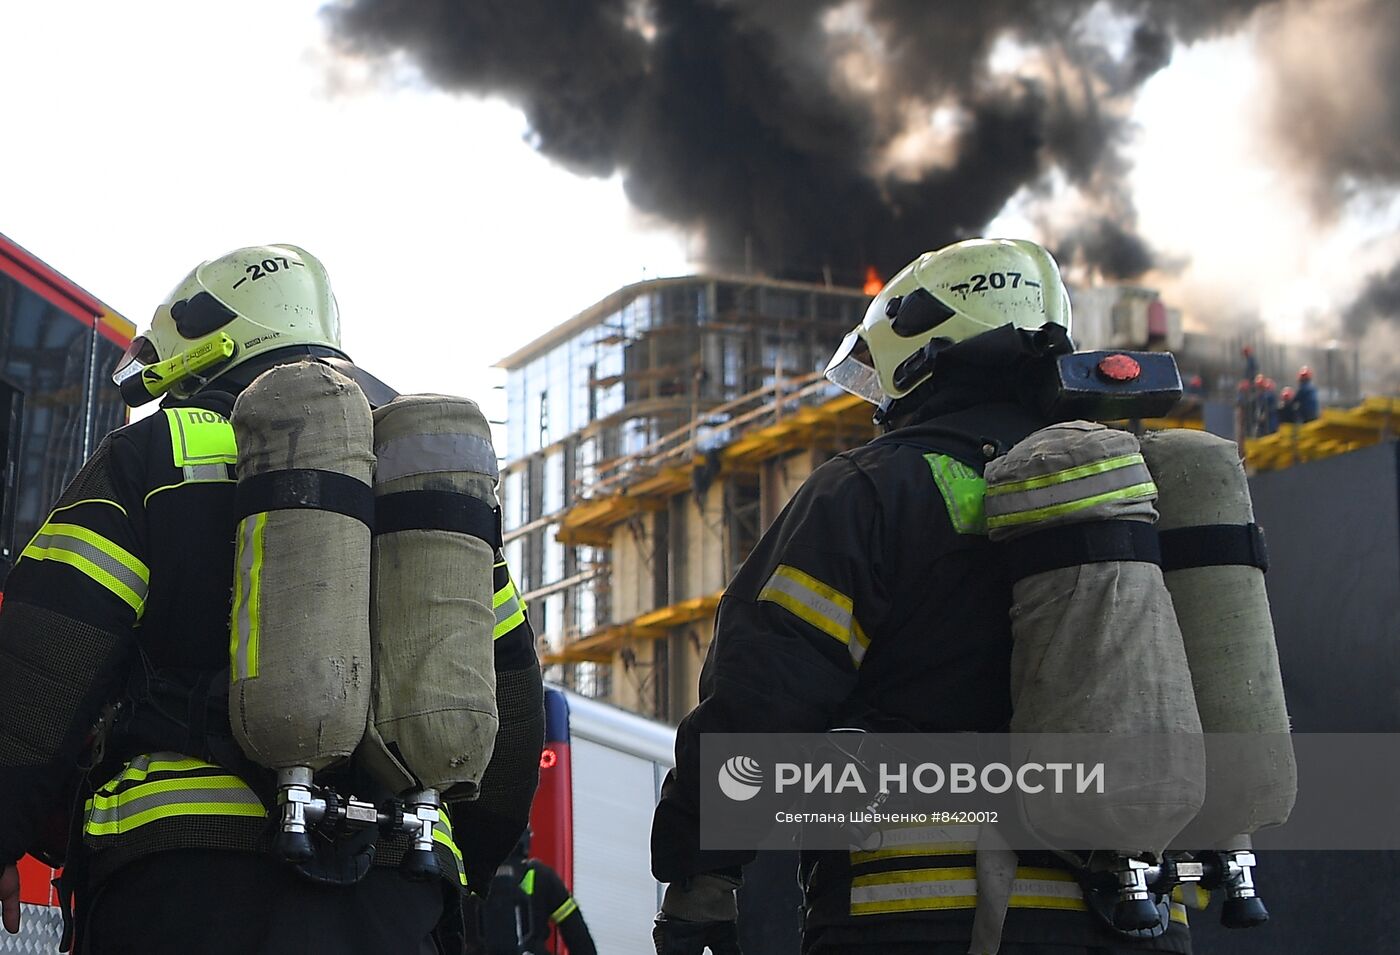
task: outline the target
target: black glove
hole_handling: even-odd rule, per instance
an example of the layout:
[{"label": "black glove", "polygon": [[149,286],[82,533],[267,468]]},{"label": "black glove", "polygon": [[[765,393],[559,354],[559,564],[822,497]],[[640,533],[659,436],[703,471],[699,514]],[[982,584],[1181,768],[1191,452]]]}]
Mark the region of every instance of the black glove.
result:
[{"label": "black glove", "polygon": [[736,921],[711,921],[695,922],[669,917],[662,913],[656,918],[653,935],[657,955],[702,955],[707,948],[715,955],[742,955],[739,945]]},{"label": "black glove", "polygon": [[738,941],[736,891],[742,880],[725,875],[702,874],[668,886],[652,933],[658,955],[702,955],[707,946],[714,955],[742,955]]}]

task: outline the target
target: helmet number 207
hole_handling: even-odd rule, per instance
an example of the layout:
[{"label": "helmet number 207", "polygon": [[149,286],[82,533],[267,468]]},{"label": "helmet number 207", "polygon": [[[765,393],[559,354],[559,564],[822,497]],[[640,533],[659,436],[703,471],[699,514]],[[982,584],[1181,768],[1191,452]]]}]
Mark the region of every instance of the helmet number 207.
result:
[{"label": "helmet number 207", "polygon": [[248,276],[235,283],[235,288],[250,279],[256,281],[265,276],[295,266],[305,267],[303,262],[295,261],[291,262],[285,257],[279,256],[265,259],[260,262],[249,265],[244,269]]},{"label": "helmet number 207", "polygon": [[[1022,282],[1022,272],[1007,272],[994,272],[972,275],[969,281],[950,286],[950,290],[959,294],[965,298],[970,292],[982,292],[988,289],[999,290],[1009,287],[1016,290]],[[1025,284],[1029,286],[1039,287],[1040,283],[1026,279]]]}]

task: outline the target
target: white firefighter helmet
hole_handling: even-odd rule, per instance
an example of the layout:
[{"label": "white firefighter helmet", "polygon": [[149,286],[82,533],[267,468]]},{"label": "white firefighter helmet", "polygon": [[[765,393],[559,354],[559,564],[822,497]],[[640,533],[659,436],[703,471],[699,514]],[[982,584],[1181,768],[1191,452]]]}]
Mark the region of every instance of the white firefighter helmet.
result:
[{"label": "white firefighter helmet", "polygon": [[1006,324],[1032,330],[1051,322],[1070,330],[1071,312],[1068,295],[1053,257],[1037,243],[1016,239],[968,239],[920,256],[895,275],[873,299],[861,323],[849,332],[825,368],[826,377],[841,388],[879,406],[909,394],[932,375],[931,363],[915,359],[935,337],[955,344]]},{"label": "white firefighter helmet", "polygon": [[156,309],[148,332],[134,339],[112,374],[128,404],[134,407],[168,392],[182,398],[193,394],[215,377],[260,354],[290,346],[322,346],[341,355],[338,308],[324,266],[313,255],[296,246],[281,244],[243,248],[197,266]]}]

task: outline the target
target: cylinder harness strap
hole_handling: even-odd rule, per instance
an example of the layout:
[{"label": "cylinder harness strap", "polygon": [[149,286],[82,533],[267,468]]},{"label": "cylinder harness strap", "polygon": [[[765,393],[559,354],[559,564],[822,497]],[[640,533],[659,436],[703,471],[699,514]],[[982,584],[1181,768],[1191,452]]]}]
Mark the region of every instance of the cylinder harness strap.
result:
[{"label": "cylinder harness strap", "polygon": [[1263,529],[1256,523],[1240,525],[1222,524],[1184,527],[1159,532],[1163,570],[1167,572],[1207,566],[1238,565],[1255,567],[1262,571],[1268,571],[1269,561]]}]

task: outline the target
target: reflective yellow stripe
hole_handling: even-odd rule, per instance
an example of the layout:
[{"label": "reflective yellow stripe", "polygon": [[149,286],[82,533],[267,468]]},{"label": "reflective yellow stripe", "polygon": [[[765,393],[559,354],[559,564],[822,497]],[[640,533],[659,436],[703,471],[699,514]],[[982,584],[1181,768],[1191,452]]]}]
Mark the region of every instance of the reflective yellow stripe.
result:
[{"label": "reflective yellow stripe", "polygon": [[236,442],[231,423],[216,412],[193,408],[165,409],[170,431],[174,465],[181,468],[215,464],[235,464],[237,460]]},{"label": "reflective yellow stripe", "polygon": [[579,908],[577,902],[571,897],[550,914],[549,920],[557,924],[561,922],[576,911]]},{"label": "reflective yellow stripe", "polygon": [[1169,917],[1171,921],[1184,925],[1189,925],[1187,910],[1185,906],[1177,902],[1169,902]]},{"label": "reflective yellow stripe", "polygon": [[854,851],[850,853],[851,861],[856,864],[880,859],[963,854],[975,853],[979,825],[923,826],[913,825],[883,827],[880,832],[882,843],[880,849],[869,851]]},{"label": "reflective yellow stripe", "polygon": [[508,578],[506,585],[493,595],[493,609],[496,621],[493,630],[493,639],[498,639],[511,631],[524,622],[526,609],[512,580]]},{"label": "reflective yellow stripe", "polygon": [[535,870],[530,867],[526,872],[520,883],[522,889],[526,895],[533,895],[535,879]]},{"label": "reflective yellow stripe", "polygon": [[124,507],[117,502],[106,499],[84,499],[66,505],[55,507],[49,515],[50,522],[61,512],[85,505],[94,504],[106,505],[112,507],[121,513],[125,517],[129,516]]},{"label": "reflective yellow stripe", "polygon": [[21,553],[20,559],[47,560],[73,567],[112,593],[133,609],[138,618],[142,615],[149,582],[149,570],[142,562],[124,549],[101,535],[77,524],[57,523],[51,520],[43,525],[33,539]]},{"label": "reflective yellow stripe", "polygon": [[135,757],[111,780],[97,791],[109,792],[120,783],[135,780],[143,780],[153,773],[212,768],[218,768],[214,764],[172,753],[158,753]]},{"label": "reflective yellow stripe", "polygon": [[440,813],[440,822],[434,826],[433,833],[434,841],[446,847],[451,853],[455,860],[458,881],[463,886],[467,886],[467,880],[462,853],[451,836],[451,828],[447,818],[447,811],[444,807]]},{"label": "reflective yellow stripe", "polygon": [[1007,484],[999,484],[987,488],[986,496],[993,497],[1021,491],[1043,488],[1056,484],[1064,483],[1088,476],[1137,465],[1146,465],[1141,453],[1133,452],[1122,455]]},{"label": "reflective yellow stripe", "polygon": [[149,780],[150,774],[196,772],[219,768],[212,764],[173,753],[158,753],[136,757],[85,802],[84,833],[97,839],[129,832],[151,822],[176,816],[201,815],[264,817],[266,810],[252,789],[239,777],[222,771],[199,776],[179,776]]},{"label": "reflective yellow stripe", "polygon": [[258,675],[260,628],[261,577],[263,570],[264,535],[267,513],[257,513],[243,520],[239,525],[235,565],[237,570],[235,578],[230,647],[231,679],[255,679]]},{"label": "reflective yellow stripe", "polygon": [[1099,504],[1134,498],[1150,499],[1156,496],[1157,490],[1155,484],[1149,481],[1077,500],[1025,511],[1021,511],[995,516],[988,516],[987,521],[988,528],[997,528],[1041,521],[1050,518],[1089,509]]},{"label": "reflective yellow stripe", "polygon": [[1210,891],[1197,884],[1181,885],[1174,888],[1171,894],[1172,900],[1198,910],[1205,910],[1209,905],[1211,895]]},{"label": "reflective yellow stripe", "polygon": [[185,487],[191,484],[236,483],[236,479],[231,474],[227,465],[211,466],[210,468],[217,468],[217,473],[213,470],[207,470],[203,467],[194,467],[186,468],[186,473],[190,475],[187,479],[176,484],[166,485],[156,488],[146,494],[143,503],[148,505],[152,497],[159,493]]},{"label": "reflective yellow stripe", "polygon": [[[916,911],[931,911],[975,908],[977,901],[975,867],[947,867],[895,871],[856,876],[852,881],[850,912],[854,916]],[[1018,866],[1009,905],[1014,908],[1056,909],[1082,911],[1087,909],[1081,890],[1071,873],[1061,870]]]},{"label": "reflective yellow stripe", "polygon": [[860,667],[868,650],[870,642],[869,636],[865,633],[857,619],[853,624],[852,640],[848,644],[851,657],[856,667]]},{"label": "reflective yellow stripe", "polygon": [[776,603],[796,616],[841,643],[849,646],[853,628],[852,599],[797,568],[780,563],[759,593],[758,600]]},{"label": "reflective yellow stripe", "polygon": [[165,778],[136,785],[114,794],[105,786],[86,801],[88,808],[111,809],[145,796],[166,794],[179,791],[228,788],[248,788],[239,777],[230,774]]},{"label": "reflective yellow stripe", "polygon": [[201,815],[265,817],[267,813],[261,803],[229,802],[179,802],[157,807],[125,817],[118,821],[102,823],[88,822],[83,829],[87,834],[97,837],[121,834],[158,820],[178,816]]}]

